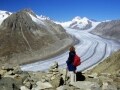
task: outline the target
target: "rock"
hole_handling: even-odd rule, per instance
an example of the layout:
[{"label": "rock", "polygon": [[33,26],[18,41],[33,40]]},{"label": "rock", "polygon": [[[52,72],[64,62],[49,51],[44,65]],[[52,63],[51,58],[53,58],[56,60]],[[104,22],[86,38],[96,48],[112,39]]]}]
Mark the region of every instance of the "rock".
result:
[{"label": "rock", "polygon": [[51,66],[48,71],[49,71],[49,72],[51,75],[53,71],[53,67]]},{"label": "rock", "polygon": [[24,83],[24,85],[29,89],[30,89],[32,88],[32,84],[29,82]]},{"label": "rock", "polygon": [[12,78],[18,82],[22,84],[27,77],[29,77],[29,74],[27,73],[18,74],[12,75],[8,75],[11,73],[5,73],[4,77],[7,77]]},{"label": "rock", "polygon": [[21,74],[16,74],[13,76],[16,81],[22,84],[23,84],[23,83],[28,76],[29,78],[29,74],[25,72]]},{"label": "rock", "polygon": [[50,83],[46,82],[44,83],[40,81],[39,81],[35,84],[37,84],[37,87],[35,87],[31,90],[42,90],[50,88],[52,88],[52,85]]},{"label": "rock", "polygon": [[99,84],[95,82],[85,81],[77,81],[79,82],[75,82],[70,85],[74,85],[72,86],[79,88],[81,90],[81,89],[84,90],[100,90],[100,85]]},{"label": "rock", "polygon": [[53,76],[53,74],[51,73],[47,73],[46,77],[47,76],[49,78]]},{"label": "rock", "polygon": [[22,71],[19,65],[18,65],[14,67],[14,69],[13,73],[16,74],[21,74],[22,72]]},{"label": "rock", "polygon": [[55,72],[59,72],[58,69],[59,68],[55,68],[51,71]]},{"label": "rock", "polygon": [[55,63],[50,67],[48,73],[47,71],[46,75],[42,76],[41,82],[46,83],[44,82],[48,82],[55,88],[56,88],[62,84],[64,82],[60,73],[58,69],[58,63],[57,62],[53,62]]},{"label": "rock", "polygon": [[45,82],[46,82],[50,81],[50,77],[47,77],[47,74],[46,76],[42,76],[41,80],[40,81],[44,83]]},{"label": "rock", "polygon": [[47,73],[43,72],[29,72],[29,74],[32,80],[34,80],[35,84],[37,81],[40,81],[46,77],[46,75],[49,75]]},{"label": "rock", "polygon": [[56,88],[56,90],[82,90],[75,87],[66,85],[62,85],[62,86]]},{"label": "rock", "polygon": [[2,76],[8,71],[5,70],[0,70],[0,75]]},{"label": "rock", "polygon": [[61,74],[64,81],[65,81],[66,77],[66,69],[59,69],[60,74]]},{"label": "rock", "polygon": [[99,77],[95,78],[87,78],[86,81],[95,82],[99,84],[101,87],[103,82],[102,81],[102,80],[99,79]]},{"label": "rock", "polygon": [[117,77],[120,77],[120,70],[118,70],[116,74]]},{"label": "rock", "polygon": [[20,84],[12,78],[6,77],[4,79],[3,77],[0,81],[0,90],[19,90],[20,88]]},{"label": "rock", "polygon": [[58,62],[54,62],[52,66],[50,67],[53,69],[58,68]]},{"label": "rock", "polygon": [[49,72],[46,73],[51,75],[53,73],[52,70],[49,69]]},{"label": "rock", "polygon": [[23,83],[27,88],[31,89],[32,87],[32,83],[31,85],[32,80],[29,76],[28,79],[27,77]]},{"label": "rock", "polygon": [[113,82],[113,79],[108,77],[103,76],[99,76],[99,79],[103,82],[108,82],[106,81]]},{"label": "rock", "polygon": [[23,82],[27,77],[29,77],[30,76],[28,72],[25,71],[23,72],[21,74],[20,73],[18,78],[22,79]]},{"label": "rock", "polygon": [[43,82],[43,83],[47,81],[44,77],[43,79],[42,77],[41,82]]},{"label": "rock", "polygon": [[52,78],[51,76],[51,81],[50,82],[54,88],[56,88],[61,85],[60,84],[61,80],[63,80],[61,76],[53,76]]},{"label": "rock", "polygon": [[22,86],[21,85],[20,90],[31,90],[27,88],[28,87]]},{"label": "rock", "polygon": [[107,81],[108,82],[103,82],[102,90],[117,90],[116,85],[115,87],[114,83],[109,82]]},{"label": "rock", "polygon": [[13,66],[9,64],[6,64],[1,67],[3,70],[8,70],[6,71],[13,70]]},{"label": "rock", "polygon": [[102,76],[108,77],[112,75],[109,73],[101,73],[101,77]]},{"label": "rock", "polygon": [[15,75],[13,71],[12,72],[11,70],[6,73],[9,75]]},{"label": "rock", "polygon": [[87,76],[90,78],[95,78],[99,75],[97,73],[93,73],[90,75]]},{"label": "rock", "polygon": [[17,75],[13,75],[5,74],[4,77],[9,77],[14,79],[18,76]]},{"label": "rock", "polygon": [[57,88],[55,89],[57,90],[68,90],[65,86],[61,86]]}]

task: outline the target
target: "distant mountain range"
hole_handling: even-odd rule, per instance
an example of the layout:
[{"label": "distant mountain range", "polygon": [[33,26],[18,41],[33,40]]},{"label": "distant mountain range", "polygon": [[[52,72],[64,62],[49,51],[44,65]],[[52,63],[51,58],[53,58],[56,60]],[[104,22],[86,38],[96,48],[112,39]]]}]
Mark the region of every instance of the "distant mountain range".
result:
[{"label": "distant mountain range", "polygon": [[92,28],[99,24],[101,22],[99,22],[95,20],[89,19],[86,17],[80,18],[82,17],[77,16],[76,17],[71,20],[72,21],[62,22],[55,22],[58,24],[63,25],[61,26],[66,27],[79,30],[87,30]]},{"label": "distant mountain range", "polygon": [[91,33],[98,35],[102,37],[115,40],[120,42],[120,20],[107,20],[100,22],[97,21],[92,19],[89,19],[85,17],[81,18],[78,16],[74,18],[73,19],[73,20],[66,22],[55,22],[58,24],[62,25],[64,27],[70,28],[78,30],[90,30]]}]

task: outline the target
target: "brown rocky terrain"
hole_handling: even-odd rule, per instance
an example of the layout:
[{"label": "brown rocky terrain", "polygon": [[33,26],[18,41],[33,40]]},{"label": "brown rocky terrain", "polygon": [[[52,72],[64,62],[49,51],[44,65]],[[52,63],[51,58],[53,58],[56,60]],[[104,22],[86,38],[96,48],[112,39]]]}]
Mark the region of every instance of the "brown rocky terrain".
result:
[{"label": "brown rocky terrain", "polygon": [[36,72],[28,71],[30,72],[24,71],[22,71],[19,66],[12,66],[8,64],[4,65],[0,68],[0,90],[120,90],[120,71],[114,74],[114,75],[110,73],[104,72],[106,73],[100,73],[98,74],[97,72],[91,73],[87,72],[83,74],[81,73],[77,75],[77,81],[73,83],[70,83],[70,79],[68,75],[66,78],[66,69],[63,69],[59,68],[59,66],[57,62],[54,62],[51,66],[48,71],[40,72]]}]

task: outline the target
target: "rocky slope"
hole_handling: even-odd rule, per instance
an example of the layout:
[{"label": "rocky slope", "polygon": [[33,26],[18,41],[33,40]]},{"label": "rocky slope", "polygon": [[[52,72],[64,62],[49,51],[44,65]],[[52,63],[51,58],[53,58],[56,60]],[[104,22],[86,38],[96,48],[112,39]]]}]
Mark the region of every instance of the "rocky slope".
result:
[{"label": "rocky slope", "polygon": [[107,58],[102,62],[95,67],[91,70],[89,71],[93,73],[95,73],[93,72],[100,73],[109,73],[114,74],[120,71],[120,50],[114,53],[110,56]]},{"label": "rocky slope", "polygon": [[[104,83],[103,82],[104,88],[109,88],[107,89],[103,89],[105,90],[109,90],[112,88],[114,88],[109,86],[109,85],[113,85],[113,84],[117,86],[117,89],[114,90],[119,90],[120,90],[120,50],[114,53],[103,61],[103,62],[100,63],[96,66],[90,70],[87,71],[86,76],[87,74],[90,81],[91,79],[89,78],[98,78],[99,76],[99,79],[103,79]],[[112,89],[113,90],[115,89]]]},{"label": "rocky slope", "polygon": [[91,31],[91,33],[102,36],[103,37],[110,39],[113,39],[117,41],[120,41],[120,20],[111,20],[113,21],[103,22],[98,25],[97,26],[94,30]]},{"label": "rocky slope", "polygon": [[3,63],[7,61],[7,62],[12,63],[18,63],[20,64],[35,60],[41,59],[47,57],[49,57],[54,54],[58,53],[58,52],[63,50],[68,46],[73,43],[73,39],[68,35],[62,27],[63,26],[58,25],[51,21],[47,20],[40,20],[32,10],[25,9],[12,14],[3,21],[0,27],[0,55],[1,59],[0,61]]}]

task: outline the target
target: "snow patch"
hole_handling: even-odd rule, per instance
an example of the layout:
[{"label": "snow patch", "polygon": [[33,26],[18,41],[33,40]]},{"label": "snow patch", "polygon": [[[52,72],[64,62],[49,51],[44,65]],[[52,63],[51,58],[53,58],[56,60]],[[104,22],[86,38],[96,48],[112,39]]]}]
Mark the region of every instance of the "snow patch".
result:
[{"label": "snow patch", "polygon": [[35,17],[29,13],[28,13],[34,22],[40,25],[45,25],[43,21]]},{"label": "snow patch", "polygon": [[52,20],[50,18],[42,15],[38,16],[37,14],[37,18],[39,18],[41,20]]},{"label": "snow patch", "polygon": [[11,12],[3,11],[0,10],[0,26],[4,19],[6,19],[9,15],[13,14]]}]

